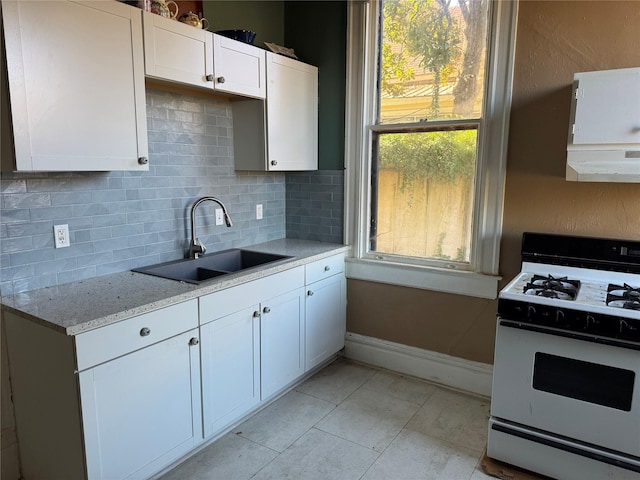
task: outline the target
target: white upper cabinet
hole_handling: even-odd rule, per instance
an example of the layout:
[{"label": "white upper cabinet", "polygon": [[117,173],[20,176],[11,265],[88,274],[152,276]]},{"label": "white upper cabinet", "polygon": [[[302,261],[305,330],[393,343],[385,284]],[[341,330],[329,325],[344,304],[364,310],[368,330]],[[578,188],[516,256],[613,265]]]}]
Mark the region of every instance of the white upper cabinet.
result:
[{"label": "white upper cabinet", "polygon": [[575,120],[573,128],[573,144],[596,145],[627,144],[636,146],[640,144],[640,68],[626,69],[580,73],[575,75],[576,86],[575,91]]},{"label": "white upper cabinet", "polygon": [[567,150],[566,180],[575,181],[640,183],[640,67],[632,68],[578,73],[574,75],[573,93]]},{"label": "white upper cabinet", "polygon": [[317,170],[318,158],[318,73],[317,68],[283,56],[267,52],[267,114],[268,136],[268,170],[273,171],[296,170]]},{"label": "white upper cabinet", "polygon": [[293,59],[266,51],[267,102],[248,100],[233,103],[234,153],[236,170],[265,171],[309,171],[318,169],[318,68]]},{"label": "white upper cabinet", "polygon": [[257,47],[214,34],[205,30],[148,12],[143,12],[145,63],[145,74],[149,77],[181,84],[204,88],[218,92],[264,99],[266,88],[265,81],[265,52]]},{"label": "white upper cabinet", "polygon": [[232,93],[252,97],[264,99],[266,94],[265,51],[253,46],[215,34],[213,34],[213,54],[215,85],[217,91]]},{"label": "white upper cabinet", "polygon": [[143,15],[144,36],[145,72],[147,76],[179,83],[212,89],[214,88],[213,75],[213,38],[210,32],[145,11]]},{"label": "white upper cabinet", "polygon": [[144,81],[141,10],[113,1],[74,2],[70,1],[8,1],[2,0],[8,81],[15,152],[15,171],[80,171],[147,170],[148,151]]}]

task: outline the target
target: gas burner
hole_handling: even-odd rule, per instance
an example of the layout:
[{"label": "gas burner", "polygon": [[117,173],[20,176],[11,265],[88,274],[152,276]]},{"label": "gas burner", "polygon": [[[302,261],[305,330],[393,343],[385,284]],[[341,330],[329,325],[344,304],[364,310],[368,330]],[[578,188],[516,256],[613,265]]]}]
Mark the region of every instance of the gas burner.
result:
[{"label": "gas burner", "polygon": [[636,310],[640,310],[640,287],[632,287],[625,283],[623,286],[613,284],[609,284],[607,290],[606,304],[612,307]]},{"label": "gas burner", "polygon": [[557,278],[550,275],[546,277],[539,275],[534,275],[524,288],[524,294],[567,300],[575,300],[580,286],[580,281],[561,277]]}]

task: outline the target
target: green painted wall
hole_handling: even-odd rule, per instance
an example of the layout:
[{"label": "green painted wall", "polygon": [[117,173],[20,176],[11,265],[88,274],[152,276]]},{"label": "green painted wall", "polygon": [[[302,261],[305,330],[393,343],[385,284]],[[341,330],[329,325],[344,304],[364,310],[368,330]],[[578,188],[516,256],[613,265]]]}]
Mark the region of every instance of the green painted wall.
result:
[{"label": "green painted wall", "polygon": [[284,2],[280,0],[267,1],[251,0],[228,1],[224,0],[203,0],[203,15],[210,23],[209,30],[213,32],[222,30],[238,29],[256,31],[256,38],[253,44],[264,49],[264,42],[274,43],[283,46],[284,38]]},{"label": "green painted wall", "polygon": [[255,31],[257,35],[254,44],[263,49],[266,41],[294,49],[299,60],[319,67],[319,170],[338,170],[344,168],[344,121],[346,56],[347,2],[343,0],[326,1],[282,0],[249,1],[239,0],[204,0],[203,5],[203,13],[211,24],[210,31],[233,29],[243,29]]},{"label": "green painted wall", "polygon": [[347,1],[286,1],[284,6],[285,22],[285,38],[286,46],[294,48],[299,59],[319,68],[319,169],[324,170],[336,170],[344,168],[344,133],[346,57]]}]

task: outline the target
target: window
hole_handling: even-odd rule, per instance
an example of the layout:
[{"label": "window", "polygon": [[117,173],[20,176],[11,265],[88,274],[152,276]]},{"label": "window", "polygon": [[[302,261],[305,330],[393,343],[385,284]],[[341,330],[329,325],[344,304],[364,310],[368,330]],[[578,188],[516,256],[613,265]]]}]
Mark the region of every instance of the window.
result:
[{"label": "window", "polygon": [[354,214],[347,218],[347,240],[355,249],[346,271],[349,277],[491,298],[497,295],[498,248],[500,240],[508,122],[517,2],[481,0],[371,0],[365,3],[350,2],[347,126],[347,211]]}]

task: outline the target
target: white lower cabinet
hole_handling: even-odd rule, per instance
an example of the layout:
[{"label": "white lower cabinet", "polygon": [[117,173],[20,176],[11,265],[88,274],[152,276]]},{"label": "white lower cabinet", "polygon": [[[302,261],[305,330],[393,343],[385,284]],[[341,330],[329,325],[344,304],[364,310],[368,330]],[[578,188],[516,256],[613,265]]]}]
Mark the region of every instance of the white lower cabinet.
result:
[{"label": "white lower cabinet", "polygon": [[146,479],[186,454],[202,441],[198,319],[198,300],[190,300],[73,336],[69,336],[8,312],[3,312],[9,353],[12,387],[23,478],[30,480],[73,479]]},{"label": "white lower cabinet", "polygon": [[279,391],[304,373],[304,289],[301,287],[286,294],[262,302],[261,319],[261,395],[263,400],[267,399]]},{"label": "white lower cabinet", "polygon": [[201,326],[202,387],[203,401],[204,436],[208,438],[240,418],[259,404],[260,400],[260,316],[254,313],[259,312],[259,305],[249,307],[207,323]]},{"label": "white lower cabinet", "polygon": [[308,370],[318,365],[344,347],[345,331],[345,289],[346,281],[344,275],[336,275],[315,283],[307,287],[306,306],[306,369]]},{"label": "white lower cabinet", "polygon": [[346,281],[344,273],[344,255],[340,254],[317,261],[306,266],[306,326],[305,331],[306,367],[307,371],[317,366],[344,347],[346,324]]},{"label": "white lower cabinet", "polygon": [[79,373],[80,392],[86,451],[87,473],[89,479],[143,479],[190,451],[202,437],[200,420],[199,369],[199,348],[193,339],[198,339],[198,330],[194,329],[119,358],[102,364]]},{"label": "white lower cabinet", "polygon": [[201,353],[203,416],[205,438],[209,438],[246,415],[270,395],[277,392],[304,373],[304,346],[303,342],[304,308],[304,267],[300,266],[289,270],[200,297],[199,301],[202,342]]},{"label": "white lower cabinet", "polygon": [[344,344],[345,304],[344,255],[340,254],[254,280],[158,310],[72,336],[67,335],[9,312],[3,312],[11,372],[11,381],[23,478],[30,480],[59,478],[116,480],[149,478],[189,453],[204,441],[215,437],[299,380],[306,372],[332,357]]}]

